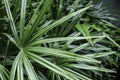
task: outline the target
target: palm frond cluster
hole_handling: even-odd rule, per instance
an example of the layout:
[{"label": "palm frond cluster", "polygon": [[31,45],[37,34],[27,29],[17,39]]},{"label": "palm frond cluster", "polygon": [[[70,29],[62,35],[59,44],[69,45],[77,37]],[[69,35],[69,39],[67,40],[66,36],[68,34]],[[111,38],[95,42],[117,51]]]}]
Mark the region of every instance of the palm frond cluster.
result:
[{"label": "palm frond cluster", "polygon": [[118,43],[119,41],[118,35],[119,31],[114,25],[108,21],[114,18],[107,16],[107,12],[102,10],[103,9],[98,9],[101,4],[96,7],[93,4],[92,0],[1,0],[0,3],[0,51],[1,49],[0,56],[0,80],[112,80],[116,78],[117,67],[119,67],[118,63],[120,54],[119,53],[119,49],[120,47]]}]

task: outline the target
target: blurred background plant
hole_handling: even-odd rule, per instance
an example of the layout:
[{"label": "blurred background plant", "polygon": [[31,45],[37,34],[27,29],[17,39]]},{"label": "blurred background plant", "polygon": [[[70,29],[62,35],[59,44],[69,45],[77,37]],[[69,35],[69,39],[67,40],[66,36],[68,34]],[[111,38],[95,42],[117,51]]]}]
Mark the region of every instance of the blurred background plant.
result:
[{"label": "blurred background plant", "polygon": [[119,50],[120,46],[119,45],[119,35],[120,29],[114,26],[110,21],[112,20],[116,20],[115,18],[111,17],[110,13],[102,7],[102,2],[98,4],[93,4],[92,0],[8,0],[1,0],[0,3],[0,51],[1,49],[0,56],[0,76],[1,80],[115,80],[117,77],[117,72],[119,69],[119,56],[120,58]]}]

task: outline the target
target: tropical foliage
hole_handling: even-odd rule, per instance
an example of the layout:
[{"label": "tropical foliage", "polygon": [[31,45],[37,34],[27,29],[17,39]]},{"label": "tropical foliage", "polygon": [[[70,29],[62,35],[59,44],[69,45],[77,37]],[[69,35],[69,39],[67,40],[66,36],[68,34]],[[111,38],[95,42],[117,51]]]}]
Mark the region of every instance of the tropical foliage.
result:
[{"label": "tropical foliage", "polygon": [[117,70],[118,66],[119,67],[118,63],[119,59],[119,49],[120,47],[118,43],[119,41],[118,35],[119,31],[116,27],[109,22],[109,20],[116,20],[111,17],[108,13],[103,11],[99,5],[94,6],[91,0],[1,0],[0,3],[0,51],[1,49],[0,56],[0,79],[3,80],[106,80],[115,79]]}]

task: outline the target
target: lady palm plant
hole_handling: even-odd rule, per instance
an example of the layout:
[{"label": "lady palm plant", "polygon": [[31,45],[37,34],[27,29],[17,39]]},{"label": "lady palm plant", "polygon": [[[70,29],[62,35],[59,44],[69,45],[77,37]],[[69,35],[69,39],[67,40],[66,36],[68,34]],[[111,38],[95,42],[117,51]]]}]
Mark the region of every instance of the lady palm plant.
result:
[{"label": "lady palm plant", "polygon": [[[0,59],[2,60],[0,67],[0,76],[1,80],[93,80],[92,74],[94,74],[98,76],[101,76],[104,71],[107,75],[109,73],[107,72],[114,73],[116,71],[107,69],[101,66],[101,61],[100,57],[108,56],[116,53],[110,49],[107,48],[103,49],[100,45],[98,51],[90,52],[90,47],[94,47],[98,43],[106,38],[107,38],[119,47],[119,45],[115,42],[106,34],[100,33],[101,34],[91,35],[89,25],[79,25],[83,16],[86,15],[86,11],[90,9],[92,6],[91,1],[83,5],[79,5],[81,0],[74,0],[76,1],[70,0],[65,1],[63,0],[42,0],[38,1],[38,0],[34,1],[30,0],[2,0],[1,4],[2,3],[3,3],[2,7],[6,9],[7,19],[3,26],[7,25],[8,29],[10,27],[11,31],[7,30],[6,33],[1,33],[4,35],[8,37],[8,39],[4,38],[5,41],[6,39],[6,44],[7,44],[4,51],[2,55],[0,55]],[[95,27],[91,29],[94,29],[98,28],[94,26]]]}]

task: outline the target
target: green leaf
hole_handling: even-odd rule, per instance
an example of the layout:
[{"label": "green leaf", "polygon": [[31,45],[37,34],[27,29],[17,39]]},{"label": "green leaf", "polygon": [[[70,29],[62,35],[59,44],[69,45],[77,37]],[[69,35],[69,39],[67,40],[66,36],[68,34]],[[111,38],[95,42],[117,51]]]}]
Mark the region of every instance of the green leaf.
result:
[{"label": "green leaf", "polygon": [[[20,51],[16,58],[15,58],[14,62],[12,66],[10,78],[10,80],[16,80],[14,79],[20,80],[24,80],[25,79],[24,74],[24,69],[26,71],[29,78],[29,80],[38,80],[37,76],[32,65],[23,51]],[[17,74],[17,79],[16,76],[16,72]],[[25,69],[23,67],[24,65]]]},{"label": "green leaf", "polygon": [[119,48],[120,48],[120,45],[113,40],[109,35],[105,34],[108,39],[115,45]]},{"label": "green leaf", "polygon": [[16,57],[13,64],[12,63],[12,67],[10,72],[11,76],[10,74],[10,80],[15,80],[15,76],[17,68],[17,67],[19,60],[21,52],[16,56]]},{"label": "green leaf", "polygon": [[73,68],[85,69],[86,70],[92,70],[90,71],[95,70],[105,72],[115,73],[115,71],[108,69],[103,68],[101,67],[91,66],[83,64],[68,64],[70,65],[66,65]]},{"label": "green leaf", "polygon": [[80,14],[85,11],[91,7],[93,6],[89,6],[87,7],[86,7],[77,11],[67,15],[68,16],[65,16],[62,18],[56,21],[47,27],[41,29],[37,31],[35,35],[34,34],[34,38],[33,36],[31,40],[32,41],[40,36],[41,36],[49,31],[55,27],[61,24],[72,17],[77,15]]},{"label": "green leaf", "polygon": [[61,17],[63,9],[63,6],[64,0],[60,0],[59,3],[59,5],[57,15],[57,19],[59,19]]},{"label": "green leaf", "polygon": [[24,55],[26,54],[24,54],[23,60],[25,68],[27,72],[29,79],[30,80],[38,80],[37,73],[36,75],[35,70],[32,65],[28,58]]},{"label": "green leaf", "polygon": [[[84,24],[80,24],[82,25],[76,25],[77,29],[82,33],[84,37],[91,36],[90,31],[89,32],[90,25]],[[87,39],[89,43],[93,46],[94,44],[93,45],[93,40],[91,39]]]},{"label": "green leaf", "polygon": [[30,51],[36,53],[42,54],[55,56],[63,58],[67,58],[70,59],[68,58],[73,59],[80,61],[91,62],[92,63],[93,62],[98,63],[100,62],[96,60],[88,57],[84,57],[81,55],[80,55],[73,53],[69,52],[56,49],[49,48],[43,47],[29,47],[25,49],[28,51]]},{"label": "green leaf", "polygon": [[8,80],[9,78],[9,72],[4,66],[0,64],[0,80]]},{"label": "green leaf", "polygon": [[70,73],[67,71],[52,63],[37,55],[33,53],[28,52],[30,53],[28,53],[29,58],[30,58],[39,64],[45,67],[58,74],[66,78],[66,79],[73,80],[79,80],[73,75],[71,74],[73,73]]},{"label": "green leaf", "polygon": [[[79,51],[83,49],[85,49],[89,46],[91,45],[88,43],[83,43],[85,44],[81,44],[81,45],[74,48],[69,51],[71,52],[75,52]],[[105,34],[104,37],[100,37],[96,39],[93,40],[93,42],[94,44],[98,42],[104,38],[105,38]]]},{"label": "green leaf", "polygon": [[75,29],[75,26],[83,14],[83,13],[75,17],[75,19],[68,25],[65,26],[67,27],[62,26],[65,28],[64,32],[61,28],[61,32],[62,36],[66,36],[74,27]]},{"label": "green leaf", "polygon": [[24,75],[23,72],[24,74],[23,69],[23,64],[22,57],[20,57],[18,62],[17,69],[17,80],[24,80]]},{"label": "green leaf", "polygon": [[80,77],[81,80],[93,80],[89,78],[73,70],[68,68],[64,68],[69,71],[70,71],[70,72],[75,74]]},{"label": "green leaf", "polygon": [[27,0],[22,0],[21,3],[21,8],[20,21],[19,27],[20,29],[20,39],[22,43],[22,39],[24,34],[25,20],[26,12]]},{"label": "green leaf", "polygon": [[89,46],[89,43],[85,43],[81,45],[70,50],[70,52],[76,52],[81,50]]},{"label": "green leaf", "polygon": [[34,46],[40,44],[53,42],[62,41],[75,40],[81,40],[95,38],[105,38],[105,36],[91,36],[89,37],[65,37],[55,38],[51,38],[40,40],[35,41],[29,44],[28,46]]},{"label": "green leaf", "polygon": [[106,52],[96,53],[84,55],[87,57],[96,58],[108,56],[116,53],[117,52],[111,52],[113,51],[109,52]]},{"label": "green leaf", "polygon": [[20,47],[14,39],[14,38],[9,35],[10,34],[4,33],[2,33],[6,36],[7,36],[10,41],[15,45],[16,45],[17,48],[21,48]]},{"label": "green leaf", "polygon": [[20,4],[20,0],[15,0],[14,4],[15,6],[13,9],[12,13],[14,18],[15,16],[16,18],[18,7],[19,9]]},{"label": "green leaf", "polygon": [[[75,40],[70,40],[66,42],[63,46],[62,50],[64,50],[68,48],[68,46]],[[72,36],[74,37],[78,37],[80,34],[81,33],[76,33]]]},{"label": "green leaf", "polygon": [[[36,28],[39,24],[43,17],[50,7],[53,1],[54,0],[47,0],[38,14],[37,16],[36,11],[34,15],[33,13],[33,17],[36,18],[31,20],[30,21],[27,27],[28,30],[24,33],[27,35],[24,36],[25,40],[25,41],[29,40],[29,39],[32,35],[32,34]],[[36,15],[35,16],[35,14],[36,14]],[[30,25],[29,26],[29,24],[30,24]]]},{"label": "green leaf", "polygon": [[10,24],[11,29],[16,41],[17,41],[18,44],[20,44],[18,35],[14,21],[12,15],[10,8],[10,4],[9,4],[8,0],[4,0],[6,10],[8,18],[9,18]]}]

